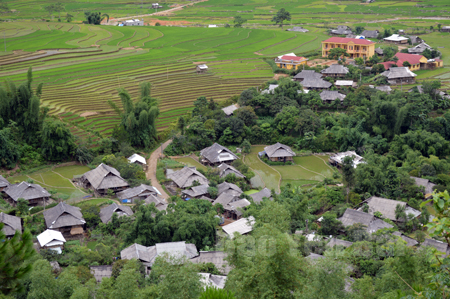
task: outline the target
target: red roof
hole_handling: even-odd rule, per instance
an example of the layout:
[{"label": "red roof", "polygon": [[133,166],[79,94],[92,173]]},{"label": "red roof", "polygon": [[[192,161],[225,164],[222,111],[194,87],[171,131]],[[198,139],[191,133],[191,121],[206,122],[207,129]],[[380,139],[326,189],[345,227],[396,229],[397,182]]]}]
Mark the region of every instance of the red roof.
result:
[{"label": "red roof", "polygon": [[365,39],[363,39],[345,38],[341,37],[332,37],[322,42],[342,43],[345,43],[352,42],[355,44],[364,45],[368,45],[373,44],[375,43]]},{"label": "red roof", "polygon": [[396,53],[396,55],[395,55],[398,59],[397,63],[393,62],[395,61],[391,61],[380,63],[383,64],[386,70],[388,70],[391,66],[395,64],[399,67],[403,67],[403,63],[406,61],[410,63],[411,65],[420,64],[420,59],[424,56],[415,54],[400,53]]},{"label": "red roof", "polygon": [[286,60],[301,61],[306,59],[305,57],[289,56],[284,55],[284,56],[281,57],[282,60]]}]

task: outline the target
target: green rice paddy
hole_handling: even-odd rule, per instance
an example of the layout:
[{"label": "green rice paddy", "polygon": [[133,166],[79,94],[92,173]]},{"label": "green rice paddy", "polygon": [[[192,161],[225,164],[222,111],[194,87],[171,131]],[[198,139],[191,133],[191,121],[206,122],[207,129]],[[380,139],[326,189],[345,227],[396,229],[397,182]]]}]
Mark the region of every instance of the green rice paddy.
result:
[{"label": "green rice paddy", "polygon": [[207,167],[190,157],[183,157],[181,158],[174,158],[174,160],[190,167],[195,167],[198,169],[202,169],[206,171],[207,169]]}]

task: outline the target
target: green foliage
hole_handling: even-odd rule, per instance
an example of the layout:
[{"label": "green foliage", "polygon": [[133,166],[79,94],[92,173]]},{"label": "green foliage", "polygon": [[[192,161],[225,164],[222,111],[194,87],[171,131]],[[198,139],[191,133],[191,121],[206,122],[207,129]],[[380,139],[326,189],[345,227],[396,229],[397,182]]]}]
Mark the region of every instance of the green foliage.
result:
[{"label": "green foliage", "polygon": [[272,19],[272,22],[276,23],[274,24],[279,24],[280,27],[283,28],[283,22],[285,21],[289,21],[291,20],[291,16],[290,13],[283,8],[281,8]]},{"label": "green foliage", "polygon": [[236,28],[242,27],[243,24],[247,22],[248,21],[241,16],[235,16],[233,21],[235,29]]},{"label": "green foliage", "polygon": [[84,12],[86,20],[86,23],[89,24],[100,25],[101,23],[105,17],[107,18],[107,22],[109,22],[109,15],[107,14],[103,14],[102,16],[101,12],[92,12],[86,11],[88,12]]},{"label": "green foliage", "polygon": [[207,287],[204,292],[200,295],[199,299],[235,299],[235,296],[230,292],[226,290],[214,288],[215,287]]},{"label": "green foliage", "polygon": [[27,263],[29,259],[31,259],[35,253],[33,246],[32,236],[29,231],[26,231],[22,234],[17,231],[11,239],[6,239],[5,233],[3,231],[4,224],[0,223],[0,248],[0,294],[6,295],[22,291],[23,287],[23,279],[32,269],[31,264]]},{"label": "green foliage", "polygon": [[86,222],[87,227],[91,228],[91,229],[96,227],[101,221],[100,216],[99,218],[100,209],[98,206],[94,205],[83,205],[81,211]]},{"label": "green foliage", "polygon": [[72,134],[65,124],[60,121],[50,120],[46,120],[43,125],[42,132],[41,131],[42,139],[42,154],[47,160],[54,161],[60,161],[67,160],[74,150],[76,148],[74,136]]},{"label": "green foliage", "polygon": [[341,48],[333,48],[329,50],[328,59],[338,60],[339,58],[344,57],[348,57],[349,55],[345,49]]}]

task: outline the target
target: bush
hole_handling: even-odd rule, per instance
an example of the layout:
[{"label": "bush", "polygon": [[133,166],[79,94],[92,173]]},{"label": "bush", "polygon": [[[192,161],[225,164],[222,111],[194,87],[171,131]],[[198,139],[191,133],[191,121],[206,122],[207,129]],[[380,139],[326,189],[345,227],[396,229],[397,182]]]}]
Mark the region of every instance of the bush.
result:
[{"label": "bush", "polygon": [[263,158],[262,161],[269,165],[275,166],[280,165],[294,165],[294,163],[290,161],[285,162],[281,162],[277,161],[277,162],[272,161],[267,158]]},{"label": "bush", "polygon": [[155,26],[161,26],[161,25],[158,21],[157,23],[156,21]]},{"label": "bush", "polygon": [[45,209],[44,208],[43,206],[35,206],[37,207],[33,207],[30,211],[29,210],[30,214],[34,214],[39,212]]}]

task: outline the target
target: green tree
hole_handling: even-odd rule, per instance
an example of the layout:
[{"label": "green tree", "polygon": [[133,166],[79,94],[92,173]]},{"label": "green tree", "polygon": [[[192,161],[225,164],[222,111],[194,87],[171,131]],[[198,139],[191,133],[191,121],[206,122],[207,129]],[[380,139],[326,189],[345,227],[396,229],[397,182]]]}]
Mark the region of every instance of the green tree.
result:
[{"label": "green tree", "polygon": [[122,106],[122,111],[117,107],[115,103],[110,100],[108,102],[109,104],[121,118],[121,122],[119,128],[125,131],[132,146],[145,147],[150,147],[157,143],[157,139],[156,120],[159,114],[158,101],[154,98],[151,97],[151,86],[149,82],[142,82],[140,85],[140,100],[135,103],[132,100],[128,92],[124,88],[119,89],[119,97],[121,98]]},{"label": "green tree", "polygon": [[69,22],[70,23],[73,19],[74,16],[68,13],[67,13],[65,18],[67,22]]},{"label": "green tree", "polygon": [[338,60],[339,58],[344,57],[348,57],[349,55],[345,49],[341,48],[331,48],[328,55],[328,59]]},{"label": "green tree", "polygon": [[0,167],[5,167],[9,169],[14,168],[20,156],[20,149],[14,140],[12,133],[10,128],[5,128],[2,130],[0,130]]},{"label": "green tree", "polygon": [[350,191],[355,184],[355,169],[353,163],[353,158],[349,156],[346,156],[343,161],[342,169],[343,179],[346,185],[347,201],[348,203],[349,195]]},{"label": "green tree", "polygon": [[408,61],[404,61],[402,65],[405,67],[409,67],[407,68],[411,67],[411,65]]},{"label": "green tree", "polygon": [[325,235],[336,235],[341,228],[342,230],[342,223],[336,219],[336,215],[328,212],[322,215],[323,218],[321,222],[321,226],[319,232],[320,234]]},{"label": "green tree", "polygon": [[51,161],[62,161],[68,159],[76,148],[75,139],[70,130],[65,124],[60,121],[56,120],[46,120],[43,125],[41,134],[42,138],[42,143],[41,148],[43,157]]},{"label": "green tree", "polygon": [[441,24],[437,24],[438,30],[439,32],[441,29],[442,24],[441,26]]},{"label": "green tree", "polygon": [[52,15],[55,10],[55,5],[53,4],[48,5],[44,6],[44,11],[45,9],[48,13],[50,18],[51,16],[52,18]]},{"label": "green tree", "polygon": [[235,29],[236,28],[242,27],[242,25],[246,22],[248,21],[241,16],[235,16],[233,21]]},{"label": "green tree", "polygon": [[184,117],[182,116],[180,116],[178,120],[178,127],[180,130],[182,135],[184,135],[185,131],[186,121]]},{"label": "green tree", "polygon": [[21,216],[25,216],[29,214],[29,210],[28,201],[23,198],[19,198],[17,201],[17,205],[16,207]]},{"label": "green tree", "polygon": [[57,283],[52,273],[52,269],[50,263],[46,260],[37,260],[33,265],[33,270],[30,276],[31,278],[30,289],[28,293],[27,299],[55,299],[59,298],[59,291]]},{"label": "green tree", "polygon": [[6,295],[21,291],[23,288],[23,278],[31,271],[32,267],[28,262],[30,258],[32,258],[35,253],[33,246],[32,236],[28,230],[24,231],[23,235],[17,231],[11,239],[7,239],[3,230],[4,223],[0,223],[0,248],[0,294]]},{"label": "green tree", "polygon": [[138,298],[138,292],[137,292],[139,285],[139,280],[143,281],[143,274],[139,270],[140,266],[138,261],[133,259],[126,263],[116,280],[114,287],[114,291],[112,293],[112,298],[119,299]]},{"label": "green tree", "polygon": [[109,22],[109,15],[107,14],[103,14],[102,16],[101,12],[85,12],[85,14],[86,22],[89,24],[100,25],[103,20],[106,16],[107,19],[107,22]]},{"label": "green tree", "polygon": [[235,296],[230,292],[222,289],[218,289],[213,287],[207,287],[204,292],[200,295],[199,299],[235,299]]},{"label": "green tree", "polygon": [[249,154],[251,150],[251,146],[250,142],[246,139],[245,138],[242,144],[241,143],[242,152],[248,154]]},{"label": "green tree", "polygon": [[366,29],[362,26],[356,26],[355,31],[356,34],[360,34]]},{"label": "green tree", "polygon": [[272,22],[276,23],[274,24],[279,24],[279,25],[283,30],[283,25],[284,21],[289,21],[291,20],[291,16],[290,13],[283,8],[281,8],[272,19]]}]

